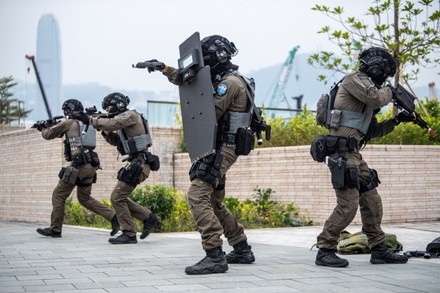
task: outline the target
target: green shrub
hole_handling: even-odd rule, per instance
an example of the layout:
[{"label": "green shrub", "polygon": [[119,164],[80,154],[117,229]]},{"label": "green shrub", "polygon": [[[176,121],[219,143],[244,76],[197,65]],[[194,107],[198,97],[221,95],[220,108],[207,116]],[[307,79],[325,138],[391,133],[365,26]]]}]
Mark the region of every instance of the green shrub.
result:
[{"label": "green shrub", "polygon": [[[312,225],[312,222],[308,216],[300,215],[299,208],[295,207],[294,203],[282,204],[276,202],[270,199],[271,195],[275,192],[271,189],[262,189],[256,188],[252,197],[244,201],[240,201],[236,198],[230,197],[225,198],[224,203],[226,207],[237,219],[242,224],[247,228],[282,227]],[[175,232],[196,231],[196,227],[189,207],[187,199],[181,192],[177,192],[174,188],[160,185],[149,186],[147,185],[135,189],[130,196],[130,199],[149,209],[161,218],[160,226],[156,227],[156,232]],[[70,225],[91,226],[100,228],[111,229],[111,224],[102,217],[86,209],[77,202],[73,202],[71,197],[66,201],[65,216],[65,223]],[[142,231],[143,223],[139,221],[135,220],[137,232]],[[111,203],[107,200],[101,200],[106,205],[111,207]]]},{"label": "green shrub", "polygon": [[[379,138],[372,139],[370,144],[392,144],[415,145],[440,145],[440,135],[432,136],[429,134],[427,129],[423,129],[419,126],[413,123],[400,123],[394,130],[394,131],[387,135]],[[416,110],[432,129],[439,131],[440,129],[440,103],[436,100],[429,100],[426,98],[422,103],[429,116],[427,118],[420,106],[416,106]],[[377,115],[379,122],[392,117],[392,108],[390,107],[385,113],[381,113]]]},{"label": "green shrub", "polygon": [[255,188],[253,196],[251,198],[241,202],[234,198],[226,198],[224,202],[226,207],[245,228],[282,227],[312,225],[313,224],[308,215],[306,216],[300,215],[299,208],[295,207],[294,203],[282,204],[274,201],[270,199],[271,195],[276,192],[269,188],[265,189]]},{"label": "green shrub", "polygon": [[287,121],[281,118],[277,118],[270,120],[267,122],[271,127],[271,138],[269,141],[265,141],[262,145],[255,147],[279,147],[286,146],[309,145],[318,135],[327,134],[328,131],[323,127],[316,125],[316,116],[310,111],[305,108],[302,113],[288,120]]},{"label": "green shrub", "polygon": [[[111,229],[111,223],[101,216],[85,208],[78,202],[72,200],[72,197],[70,197],[66,200],[65,209],[65,214],[64,223],[70,225],[76,225],[90,227],[95,227],[100,228]],[[101,201],[105,206],[111,207],[110,201],[106,200]]]}]

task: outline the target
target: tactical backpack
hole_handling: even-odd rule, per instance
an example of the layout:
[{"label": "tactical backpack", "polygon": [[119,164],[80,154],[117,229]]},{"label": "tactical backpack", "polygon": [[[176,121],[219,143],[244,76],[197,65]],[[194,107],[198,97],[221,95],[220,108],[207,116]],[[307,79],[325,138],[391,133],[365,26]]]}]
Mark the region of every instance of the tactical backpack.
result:
[{"label": "tactical backpack", "polygon": [[[337,249],[339,254],[365,254],[372,253],[368,246],[368,239],[366,235],[361,232],[354,233],[352,234],[347,231],[342,231],[338,240]],[[394,252],[402,251],[403,247],[401,243],[397,239],[396,235],[392,234],[385,233],[385,243],[388,248]]]},{"label": "tactical backpack", "polygon": [[331,115],[331,111],[334,107],[334,103],[337,91],[338,91],[340,83],[341,83],[343,79],[342,78],[339,82],[335,83],[331,89],[329,95],[328,93],[322,94],[317,103],[316,120],[317,125],[323,126],[324,127],[328,129],[330,128]]}]

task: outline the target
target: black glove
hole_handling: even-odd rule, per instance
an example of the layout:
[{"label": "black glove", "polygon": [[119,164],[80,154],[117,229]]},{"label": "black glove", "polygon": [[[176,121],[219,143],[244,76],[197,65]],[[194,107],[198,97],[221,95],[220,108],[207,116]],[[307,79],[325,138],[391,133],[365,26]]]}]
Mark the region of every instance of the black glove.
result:
[{"label": "black glove", "polygon": [[86,113],[81,113],[80,117],[77,119],[80,121],[85,125],[89,124],[90,120],[90,116]]},{"label": "black glove", "polygon": [[388,86],[391,90],[392,94],[392,100],[396,100],[397,98],[396,90],[395,89],[391,84],[387,84],[387,88]]},{"label": "black glove", "polygon": [[30,128],[36,128],[37,130],[41,132],[42,130],[42,129],[46,128],[46,121],[38,121]]},{"label": "black glove", "polygon": [[164,63],[159,61],[156,59],[152,59],[150,60],[144,61],[152,64],[151,65],[147,67],[149,73],[156,71],[156,70],[161,71],[165,68],[165,64]]},{"label": "black glove", "polygon": [[400,111],[393,119],[393,123],[396,125],[400,124],[400,122],[412,122],[416,119],[415,118],[412,114],[410,114],[406,111]]}]

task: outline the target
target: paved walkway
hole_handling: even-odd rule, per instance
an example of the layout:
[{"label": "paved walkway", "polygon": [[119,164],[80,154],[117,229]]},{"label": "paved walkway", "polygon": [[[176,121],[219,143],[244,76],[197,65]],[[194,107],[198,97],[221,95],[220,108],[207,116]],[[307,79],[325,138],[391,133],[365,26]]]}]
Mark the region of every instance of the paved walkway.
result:
[{"label": "paved walkway", "polygon": [[[347,255],[350,265],[346,268],[333,268],[319,267],[314,264],[317,248],[309,251],[322,227],[309,227],[255,230],[246,231],[257,260],[253,265],[230,265],[227,273],[197,276],[189,276],[184,273],[185,266],[193,264],[203,257],[198,233],[155,233],[134,245],[112,245],[107,242],[109,231],[65,226],[62,238],[46,238],[36,233],[36,228],[46,226],[34,224],[11,222],[0,222],[0,292],[162,292],[166,291],[181,292],[332,292],[380,293],[385,292],[440,292],[440,258],[411,258],[406,265],[373,265],[369,263],[369,255]],[[425,250],[427,244],[440,236],[440,222],[390,225],[383,226],[386,233],[395,233],[406,250]],[[351,226],[347,230],[353,233],[361,230],[359,227]],[[225,243],[224,250],[228,252],[232,249]]]}]

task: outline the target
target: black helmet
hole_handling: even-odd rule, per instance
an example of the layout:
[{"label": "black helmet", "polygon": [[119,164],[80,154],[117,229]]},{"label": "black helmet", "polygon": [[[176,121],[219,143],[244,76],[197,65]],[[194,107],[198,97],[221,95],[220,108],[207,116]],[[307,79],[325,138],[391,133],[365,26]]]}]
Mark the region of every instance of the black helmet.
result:
[{"label": "black helmet", "polygon": [[120,93],[116,92],[115,92],[108,95],[103,99],[102,104],[102,108],[109,113],[115,113],[113,114],[121,113],[127,110],[127,107],[130,101],[130,99],[126,96]]},{"label": "black helmet", "polygon": [[63,103],[62,108],[63,111],[65,116],[67,116],[71,115],[75,113],[83,112],[84,110],[82,103],[79,100],[75,99],[68,99]]},{"label": "black helmet", "polygon": [[373,47],[363,51],[359,56],[360,66],[359,70],[367,74],[372,80],[377,82],[381,85],[386,79],[386,78],[394,76],[396,72],[396,62],[390,53],[386,50],[382,48],[377,47]]},{"label": "black helmet", "polygon": [[217,63],[224,63],[230,60],[234,56],[238,55],[238,50],[233,42],[229,42],[229,40],[219,35],[213,35],[206,37],[201,40],[202,50],[205,62],[205,65],[209,65],[212,69]]}]

